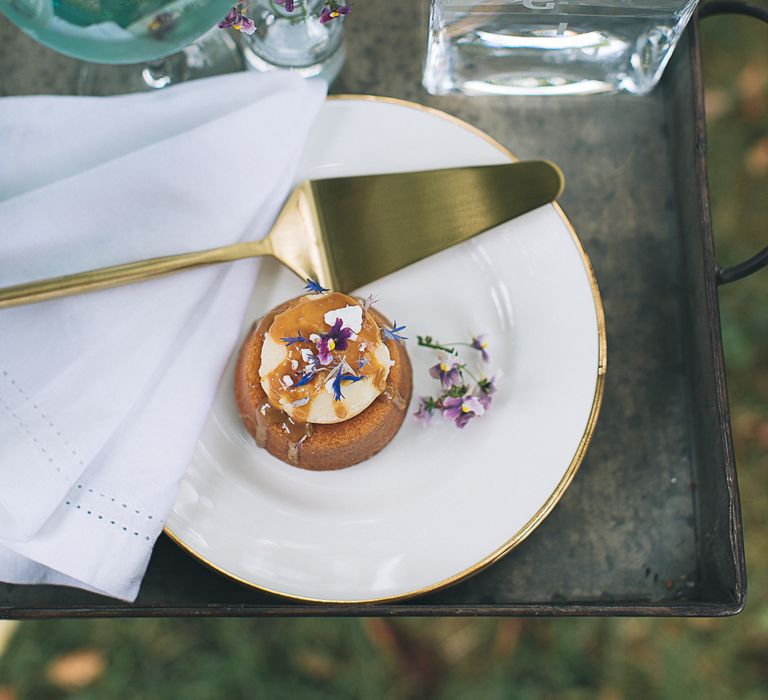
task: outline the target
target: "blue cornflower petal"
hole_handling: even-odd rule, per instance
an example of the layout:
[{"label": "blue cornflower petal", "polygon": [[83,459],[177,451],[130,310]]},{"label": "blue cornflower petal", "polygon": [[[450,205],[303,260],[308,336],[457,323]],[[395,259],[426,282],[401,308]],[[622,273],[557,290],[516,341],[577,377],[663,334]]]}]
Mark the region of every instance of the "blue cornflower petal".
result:
[{"label": "blue cornflower petal", "polygon": [[391,328],[381,328],[382,333],[385,338],[398,342],[408,339],[407,336],[399,335],[399,332],[405,329],[406,325],[397,326],[396,321]]},{"label": "blue cornflower petal", "polygon": [[328,289],[323,287],[320,283],[315,280],[311,278],[307,278],[307,283],[305,289],[311,292],[318,293],[323,293],[329,291]]},{"label": "blue cornflower petal", "polygon": [[338,401],[344,396],[341,392],[341,383],[344,381],[349,381],[356,382],[364,378],[362,375],[359,376],[351,374],[343,374],[340,368],[336,373],[333,382],[334,399]]},{"label": "blue cornflower petal", "polygon": [[304,374],[300,380],[294,385],[293,384],[294,388],[303,386],[309,383],[315,375],[315,372],[309,372],[311,373]]},{"label": "blue cornflower petal", "polygon": [[298,342],[308,342],[308,340],[302,336],[298,330],[297,332],[297,336],[282,337],[281,340],[285,343],[286,347]]}]

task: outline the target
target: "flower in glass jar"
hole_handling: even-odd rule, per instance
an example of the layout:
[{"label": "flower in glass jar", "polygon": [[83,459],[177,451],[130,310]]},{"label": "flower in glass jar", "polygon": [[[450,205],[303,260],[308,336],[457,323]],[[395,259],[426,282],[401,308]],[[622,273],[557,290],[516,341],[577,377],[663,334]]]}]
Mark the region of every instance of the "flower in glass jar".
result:
[{"label": "flower in glass jar", "polygon": [[255,23],[240,10],[236,7],[232,7],[226,17],[217,26],[222,29],[233,28],[245,34],[249,35],[255,33]]},{"label": "flower in glass jar", "polygon": [[337,2],[331,2],[325,6],[321,12],[319,19],[320,23],[324,24],[342,15],[346,15],[351,12],[351,8],[347,5],[343,5]]}]

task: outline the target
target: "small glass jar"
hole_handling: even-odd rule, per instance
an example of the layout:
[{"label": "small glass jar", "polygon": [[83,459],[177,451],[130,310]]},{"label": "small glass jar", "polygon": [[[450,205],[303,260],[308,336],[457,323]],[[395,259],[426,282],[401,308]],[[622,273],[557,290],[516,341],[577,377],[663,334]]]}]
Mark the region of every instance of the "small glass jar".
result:
[{"label": "small glass jar", "polygon": [[248,15],[255,23],[255,33],[241,36],[243,52],[248,69],[263,71],[286,69],[294,71],[307,78],[318,77],[331,82],[336,78],[343,64],[345,54],[343,40],[343,18],[339,17],[324,23],[320,22],[321,13],[326,5],[325,0],[295,0],[292,11],[286,10],[285,4],[280,4],[272,0],[250,0]]}]

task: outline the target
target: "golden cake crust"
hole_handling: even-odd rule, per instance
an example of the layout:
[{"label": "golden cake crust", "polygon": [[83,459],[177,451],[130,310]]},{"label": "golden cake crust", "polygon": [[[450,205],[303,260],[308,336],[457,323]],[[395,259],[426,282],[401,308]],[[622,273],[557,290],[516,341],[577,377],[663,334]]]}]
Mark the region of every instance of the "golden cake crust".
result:
[{"label": "golden cake crust", "polygon": [[[242,345],[235,370],[235,395],[238,408],[244,424],[259,445],[284,462],[304,469],[321,471],[345,468],[361,462],[373,456],[391,441],[403,423],[412,394],[412,371],[410,361],[403,344],[388,339],[384,340],[394,364],[389,371],[384,392],[369,406],[355,417],[337,423],[306,425],[294,423],[283,412],[271,407],[260,380],[261,353],[265,335],[269,330],[275,317],[297,303],[301,297],[288,301],[270,311],[256,322]],[[380,326],[389,325],[389,321],[373,308],[368,311]]]}]

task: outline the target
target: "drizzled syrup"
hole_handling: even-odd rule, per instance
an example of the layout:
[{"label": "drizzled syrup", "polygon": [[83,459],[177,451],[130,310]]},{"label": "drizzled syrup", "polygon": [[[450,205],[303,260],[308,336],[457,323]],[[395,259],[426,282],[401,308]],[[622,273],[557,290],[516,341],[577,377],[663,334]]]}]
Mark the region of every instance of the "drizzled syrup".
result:
[{"label": "drizzled syrup", "polygon": [[387,399],[393,403],[398,410],[404,410],[408,404],[397,388],[393,385],[388,385],[382,395]]},{"label": "drizzled syrup", "polygon": [[311,423],[296,421],[283,411],[274,407],[269,402],[265,402],[258,409],[256,421],[256,441],[259,446],[265,447],[267,438],[267,430],[270,425],[278,425],[286,435],[289,444],[288,455],[288,461],[294,464],[298,464],[300,446],[312,433],[313,428]]},{"label": "drizzled syrup", "polygon": [[[306,421],[309,414],[314,397],[324,390],[332,369],[343,360],[348,367],[344,370],[365,374],[377,391],[382,392],[385,388],[389,367],[381,364],[375,355],[375,351],[381,342],[379,326],[368,311],[363,313],[361,327],[355,338],[347,340],[347,347],[342,350],[334,348],[330,350],[332,361],[319,369],[311,379],[301,386],[295,386],[303,380],[308,365],[304,358],[305,352],[317,353],[317,345],[309,338],[319,336],[328,331],[330,327],[324,317],[329,312],[349,306],[360,306],[359,301],[336,291],[320,296],[304,297],[291,307],[275,317],[267,334],[275,343],[286,346],[286,356],[275,368],[264,376],[269,402],[274,406],[285,406],[291,404],[290,413],[295,423]],[[347,417],[348,410],[340,401],[334,401],[334,412],[341,421]],[[282,339],[288,337],[305,339],[288,344]]]}]

